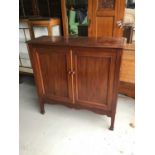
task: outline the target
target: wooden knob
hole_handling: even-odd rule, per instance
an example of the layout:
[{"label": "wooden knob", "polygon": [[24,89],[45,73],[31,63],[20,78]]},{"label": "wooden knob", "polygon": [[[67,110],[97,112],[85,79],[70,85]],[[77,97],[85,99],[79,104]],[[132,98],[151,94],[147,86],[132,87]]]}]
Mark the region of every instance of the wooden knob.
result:
[{"label": "wooden knob", "polygon": [[72,73],[72,71],[68,71],[68,74],[71,75]]},{"label": "wooden knob", "polygon": [[72,71],[72,75],[76,74],[75,73],[75,71]]}]

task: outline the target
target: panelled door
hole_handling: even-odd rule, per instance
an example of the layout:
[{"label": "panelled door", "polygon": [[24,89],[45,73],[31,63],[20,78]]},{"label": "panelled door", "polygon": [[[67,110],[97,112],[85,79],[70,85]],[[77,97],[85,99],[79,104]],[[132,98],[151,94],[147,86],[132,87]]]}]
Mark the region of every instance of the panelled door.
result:
[{"label": "panelled door", "polygon": [[75,96],[75,103],[85,105],[89,107],[95,107],[102,108],[110,111],[112,100],[113,99],[109,97],[113,95],[113,88],[114,76],[115,68],[116,56],[116,52],[111,49],[104,49],[105,51],[97,49],[97,54],[95,49],[89,48],[76,48],[74,49],[73,50],[73,64],[74,76],[74,80],[75,88],[74,86]]},{"label": "panelled door", "polygon": [[88,14],[89,18],[90,25],[88,29],[89,35],[89,36],[98,37],[112,36],[117,37],[121,37],[123,34],[122,24],[124,15],[125,5],[125,0],[89,0]]},{"label": "panelled door", "polygon": [[38,71],[36,74],[40,74],[37,76],[40,77],[41,83],[42,81],[43,88],[42,88],[44,93],[42,94],[46,94],[46,98],[47,96],[48,98],[56,101],[71,102],[69,103],[73,102],[72,76],[70,76],[71,64],[71,55],[69,49],[64,47],[51,47],[45,46],[47,47],[40,47],[36,48],[36,51],[37,65]]}]

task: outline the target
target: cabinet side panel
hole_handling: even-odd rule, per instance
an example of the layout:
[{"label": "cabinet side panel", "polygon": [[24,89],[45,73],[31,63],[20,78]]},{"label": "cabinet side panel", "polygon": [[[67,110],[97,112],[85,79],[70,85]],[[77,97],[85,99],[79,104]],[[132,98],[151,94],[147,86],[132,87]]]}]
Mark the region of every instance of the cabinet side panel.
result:
[{"label": "cabinet side panel", "polygon": [[38,95],[41,100],[45,92],[44,89],[43,79],[42,79],[40,70],[39,66],[37,53],[36,48],[31,45],[28,45],[29,51],[28,49],[29,53],[29,54],[33,70],[36,84]]}]

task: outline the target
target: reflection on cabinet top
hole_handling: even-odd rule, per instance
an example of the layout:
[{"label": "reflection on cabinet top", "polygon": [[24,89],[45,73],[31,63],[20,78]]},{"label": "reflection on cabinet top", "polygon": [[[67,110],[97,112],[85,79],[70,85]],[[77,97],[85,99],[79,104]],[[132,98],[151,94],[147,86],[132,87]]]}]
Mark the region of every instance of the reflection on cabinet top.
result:
[{"label": "reflection on cabinet top", "polygon": [[124,47],[126,40],[125,38],[121,38],[107,37],[97,37],[99,38],[91,37],[59,37],[44,36],[37,38],[27,42],[27,43],[31,44],[40,45],[53,45],[57,46],[80,47],[93,47],[110,48],[120,48],[122,49]]}]

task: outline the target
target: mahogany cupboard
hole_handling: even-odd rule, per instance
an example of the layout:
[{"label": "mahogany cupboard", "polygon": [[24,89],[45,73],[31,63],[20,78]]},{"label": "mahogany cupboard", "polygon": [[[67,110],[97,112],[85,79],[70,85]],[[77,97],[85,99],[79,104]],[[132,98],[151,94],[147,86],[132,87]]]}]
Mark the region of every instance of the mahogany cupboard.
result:
[{"label": "mahogany cupboard", "polygon": [[97,113],[104,114],[111,117],[111,124],[110,129],[112,130],[114,126],[115,113],[116,111],[117,93],[119,78],[120,63],[122,51],[124,40],[123,38],[103,38],[71,37],[48,37],[44,36],[39,38],[33,39],[30,41],[28,41],[29,52],[33,69],[37,87],[40,104],[41,111],[42,115],[45,112],[44,107],[45,102],[52,102],[52,101],[67,105],[67,106],[77,108],[85,108],[93,111]]}]

